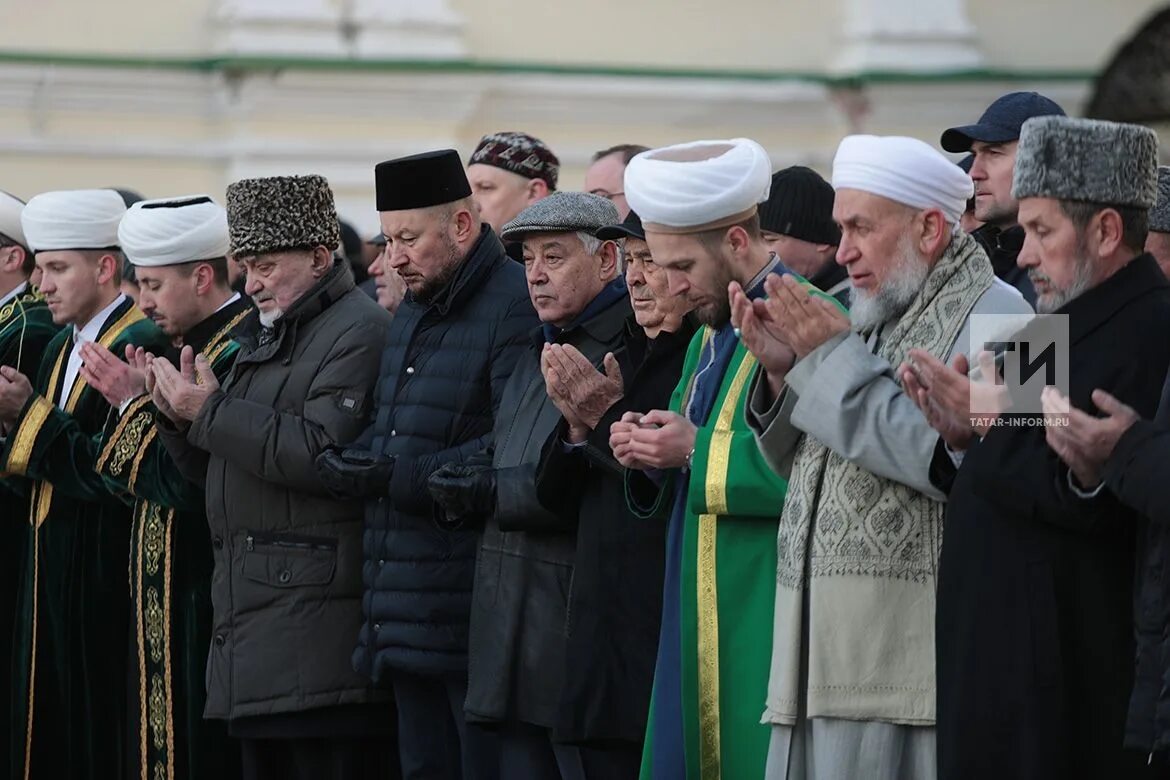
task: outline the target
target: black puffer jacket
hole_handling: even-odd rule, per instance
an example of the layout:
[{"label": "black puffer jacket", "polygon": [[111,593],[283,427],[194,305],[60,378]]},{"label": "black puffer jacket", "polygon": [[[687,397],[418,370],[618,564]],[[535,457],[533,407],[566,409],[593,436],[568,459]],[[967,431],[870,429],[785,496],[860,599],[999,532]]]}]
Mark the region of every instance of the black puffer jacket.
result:
[{"label": "black puffer jacket", "polygon": [[478,534],[473,530],[441,530],[433,521],[435,508],[427,489],[427,478],[443,464],[462,461],[486,448],[505,385],[538,320],[529,300],[523,268],[507,258],[498,237],[485,225],[480,237],[448,286],[426,305],[408,295],[395,314],[382,360],[374,423],[356,446],[397,458],[387,495],[366,505],[363,623],[354,657],[355,669],[380,682],[391,669],[425,675],[465,675],[467,671],[467,633]]}]

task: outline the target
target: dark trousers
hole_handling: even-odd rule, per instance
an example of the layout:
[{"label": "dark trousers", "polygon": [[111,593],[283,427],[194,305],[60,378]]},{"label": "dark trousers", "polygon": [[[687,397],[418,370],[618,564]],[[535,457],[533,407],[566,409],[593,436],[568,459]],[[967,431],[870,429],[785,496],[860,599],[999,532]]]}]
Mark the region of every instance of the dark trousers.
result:
[{"label": "dark trousers", "polygon": [[601,749],[561,744],[551,741],[549,729],[521,723],[511,723],[502,727],[500,733],[500,777],[518,780],[636,780],[639,774],[641,759],[641,747],[633,745],[621,748]]},{"label": "dark trousers", "polygon": [[403,780],[499,780],[499,748],[496,734],[466,721],[463,710],[467,691],[467,679],[460,680],[395,673],[392,682],[398,717],[398,736]]},{"label": "dark trousers", "polygon": [[293,739],[240,739],[243,775],[244,780],[382,780],[395,776],[394,767],[386,765],[393,752],[382,739],[360,738],[297,738]]}]

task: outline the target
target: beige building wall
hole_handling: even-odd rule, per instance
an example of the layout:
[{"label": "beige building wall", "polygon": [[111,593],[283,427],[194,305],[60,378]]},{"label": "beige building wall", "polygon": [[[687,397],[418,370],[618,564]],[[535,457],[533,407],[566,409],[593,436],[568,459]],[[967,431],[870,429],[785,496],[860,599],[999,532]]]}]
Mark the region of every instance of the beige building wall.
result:
[{"label": "beige building wall", "polygon": [[130,0],[34,0],[9,4],[0,31],[0,187],[24,197],[55,187],[125,186],[155,197],[205,191],[220,198],[227,183],[243,176],[319,172],[331,179],[343,215],[368,234],[376,230],[371,167],[381,159],[450,145],[466,156],[484,132],[522,129],[544,139],[563,160],[562,188],[577,188],[592,151],[617,143],[657,145],[703,137],[750,136],[766,146],[776,167],[803,162],[827,172],[837,142],[849,132],[902,133],[936,143],[942,128],[973,120],[999,93],[1037,88],[1077,114],[1090,94],[1090,77],[1163,2],[1146,0],[814,0],[594,0],[584,3],[555,0],[176,0],[161,4]]}]

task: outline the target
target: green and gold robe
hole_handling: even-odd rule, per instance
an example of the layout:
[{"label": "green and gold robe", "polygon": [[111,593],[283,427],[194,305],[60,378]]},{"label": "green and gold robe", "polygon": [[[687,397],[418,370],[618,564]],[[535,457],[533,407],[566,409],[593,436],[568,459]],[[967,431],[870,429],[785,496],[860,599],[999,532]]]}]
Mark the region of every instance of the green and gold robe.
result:
[{"label": "green and gold robe", "polygon": [[[211,637],[210,583],[213,567],[212,544],[204,510],[204,489],[184,479],[157,437],[156,409],[148,396],[140,396],[119,415],[112,415],[103,433],[96,469],[113,492],[134,497],[129,563],[131,655],[128,712],[131,740],[128,756],[132,776],[148,780],[227,778],[239,775],[238,755],[223,721],[203,720],[206,657]],[[186,333],[183,342],[206,356],[221,384],[233,365],[239,345],[231,338],[252,309],[242,298],[221,309]],[[178,349],[172,349],[167,357],[178,365]]]},{"label": "green and gold robe", "polygon": [[[777,557],[776,534],[787,486],[764,461],[743,412],[756,363],[729,323],[718,329],[704,327],[693,338],[669,409],[688,418],[697,428],[691,467],[660,474],[656,486],[646,474],[628,471],[627,492],[632,510],[647,519],[669,514],[662,628],[641,775],[644,780],[762,778],[771,732],[759,720],[770,671]],[[746,290],[751,298],[762,297],[765,272]],[[807,290],[820,297],[832,300],[801,279]]]},{"label": "green and gold robe", "polygon": [[[12,658],[12,639],[23,556],[27,545],[27,495],[21,480],[0,480],[0,516],[4,531],[3,540],[0,544],[0,668],[6,676],[10,673]],[[60,328],[53,323],[52,316],[39,293],[26,285],[13,297],[0,306],[0,365],[15,367],[26,376],[34,377],[48,344]],[[0,695],[0,735],[11,734],[11,685],[6,685]],[[0,737],[0,773],[11,764],[10,739]]]},{"label": "green and gold robe", "polygon": [[[0,449],[0,471],[25,478],[29,493],[28,537],[18,599],[12,680],[12,778],[122,778],[126,732],[128,610],[127,563],[131,511],[128,500],[113,495],[95,469],[101,434],[111,410],[103,397],[78,375],[71,388],[63,388],[74,330],[67,327],[49,342],[30,398]],[[118,355],[130,344],[161,352],[168,340],[128,299],[122,300],[103,324],[96,340]]]}]

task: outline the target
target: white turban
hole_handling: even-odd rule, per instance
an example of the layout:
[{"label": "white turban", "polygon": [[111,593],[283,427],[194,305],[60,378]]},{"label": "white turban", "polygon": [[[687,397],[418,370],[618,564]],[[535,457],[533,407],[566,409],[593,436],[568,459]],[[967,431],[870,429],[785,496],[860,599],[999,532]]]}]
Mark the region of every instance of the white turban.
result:
[{"label": "white turban", "polygon": [[926,143],[913,138],[892,136],[852,135],[842,140],[833,162],[832,183],[835,190],[854,189],[878,195],[916,209],[936,208],[942,211],[949,223],[957,223],[965,210],[967,201],[973,195],[973,182],[964,171]]},{"label": "white turban", "polygon": [[30,249],[34,251],[113,248],[118,245],[118,225],[126,210],[125,202],[116,191],[108,189],[45,192],[32,198],[23,209],[21,222]]},{"label": "white turban", "polygon": [[699,141],[652,150],[635,156],[625,170],[624,189],[630,208],[637,213],[647,233],[690,233],[730,226],[746,219],[756,212],[757,205],[768,198],[771,182],[771,161],[763,148],[751,139],[739,138],[729,140]]},{"label": "white turban", "polygon": [[118,229],[119,244],[130,262],[135,266],[150,267],[168,266],[224,257],[229,251],[228,223],[225,209],[206,195],[193,195],[184,197],[142,201],[134,204],[125,214]]},{"label": "white turban", "polygon": [[27,247],[27,241],[21,223],[21,214],[25,205],[24,201],[0,190],[0,233],[22,245]]}]

